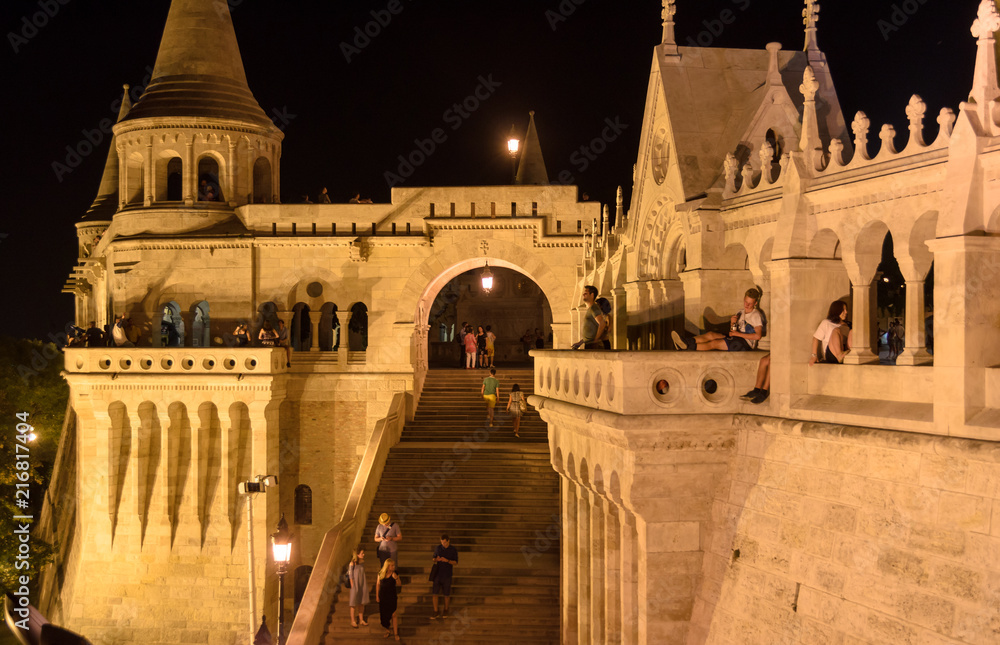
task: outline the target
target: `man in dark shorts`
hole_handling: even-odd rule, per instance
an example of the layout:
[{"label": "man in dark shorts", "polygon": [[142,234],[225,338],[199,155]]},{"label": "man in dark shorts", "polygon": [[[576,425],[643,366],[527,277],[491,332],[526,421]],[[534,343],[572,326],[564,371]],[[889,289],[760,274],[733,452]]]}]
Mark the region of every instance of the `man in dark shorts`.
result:
[{"label": "man in dark shorts", "polygon": [[[455,547],[450,546],[450,539],[446,533],[441,535],[440,544],[433,549],[433,560],[438,566],[435,578],[433,579],[432,594],[433,611],[431,620],[447,618],[450,606],[450,599],[453,571],[453,566],[458,563],[458,555]],[[439,598],[442,594],[444,598],[443,610],[439,615]]]}]

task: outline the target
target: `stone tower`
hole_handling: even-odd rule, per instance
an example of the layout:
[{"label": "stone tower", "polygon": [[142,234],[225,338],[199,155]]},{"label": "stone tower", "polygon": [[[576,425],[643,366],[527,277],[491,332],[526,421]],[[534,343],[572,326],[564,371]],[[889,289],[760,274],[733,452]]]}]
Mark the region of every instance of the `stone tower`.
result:
[{"label": "stone tower", "polygon": [[205,229],[231,218],[233,208],[250,203],[277,203],[279,192],[279,162],[283,135],[265,114],[249,89],[228,5],[222,0],[173,0],[170,9],[150,85],[123,120],[114,127],[120,168],[117,221],[119,235],[187,233]]}]

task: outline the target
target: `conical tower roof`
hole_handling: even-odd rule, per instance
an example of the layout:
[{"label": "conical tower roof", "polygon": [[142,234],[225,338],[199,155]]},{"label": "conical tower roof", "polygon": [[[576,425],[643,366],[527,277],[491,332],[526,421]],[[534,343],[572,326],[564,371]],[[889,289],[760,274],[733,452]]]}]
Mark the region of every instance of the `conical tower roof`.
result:
[{"label": "conical tower roof", "polygon": [[529,116],[529,124],[515,180],[517,185],[548,185],[549,181],[540,143],[534,120],[534,111],[530,111]]},{"label": "conical tower roof", "polygon": [[249,89],[229,9],[226,0],[172,0],[150,84],[129,114],[125,121],[162,117],[204,117],[243,121],[270,128],[275,127],[259,105]]},{"label": "conical tower roof", "polygon": [[[89,209],[81,220],[85,222],[110,221],[117,210],[119,205],[119,158],[116,143],[116,136],[111,136],[110,147],[97,196]],[[130,112],[131,104],[129,93],[129,86],[126,83],[117,121],[121,122]]]}]

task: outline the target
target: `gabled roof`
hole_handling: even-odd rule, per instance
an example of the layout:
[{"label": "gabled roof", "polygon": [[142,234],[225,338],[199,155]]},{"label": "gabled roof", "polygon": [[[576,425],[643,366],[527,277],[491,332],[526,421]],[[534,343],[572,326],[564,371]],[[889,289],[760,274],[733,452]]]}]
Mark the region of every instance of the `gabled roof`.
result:
[{"label": "gabled roof", "polygon": [[[774,94],[775,88],[767,84],[770,52],[763,50],[679,47],[677,56],[664,55],[663,46],[656,48],[654,72],[659,74],[671,136],[681,173],[685,200],[704,193],[716,183],[722,174],[723,161],[727,153],[736,151],[753,124],[767,97]],[[843,136],[847,130],[826,64],[813,61],[813,67],[821,86],[817,99],[821,103],[819,131],[824,139]],[[777,53],[781,82],[800,119],[804,101],[799,89],[808,60],[806,52],[781,51]]]},{"label": "gabled roof", "polygon": [[156,117],[203,117],[242,121],[269,128],[275,127],[259,105],[249,89],[229,9],[226,0],[173,0],[171,5],[150,84],[125,121]]}]

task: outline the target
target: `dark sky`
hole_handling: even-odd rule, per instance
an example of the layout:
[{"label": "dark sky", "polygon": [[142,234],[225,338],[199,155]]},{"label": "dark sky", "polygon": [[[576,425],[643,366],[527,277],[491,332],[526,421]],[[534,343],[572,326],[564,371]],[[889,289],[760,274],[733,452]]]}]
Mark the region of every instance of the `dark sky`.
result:
[{"label": "dark sky", "polygon": [[[510,182],[503,141],[512,124],[525,129],[528,110],[534,110],[550,178],[567,169],[581,189],[600,201],[613,201],[615,186],[623,184],[627,195],[637,151],[652,50],[661,37],[659,0],[507,0],[487,3],[464,0],[397,0],[403,9],[347,62],[342,47],[391,3],[387,0],[230,0],[250,86],[265,113],[278,116],[286,135],[282,161],[282,196],[287,203],[327,185],[334,200],[347,200],[355,190],[378,201],[389,201],[385,172],[398,170],[399,160],[438,127],[447,127],[448,137],[404,185],[490,185]],[[3,0],[2,6],[5,139],[4,172],[5,211],[0,227],[0,271],[8,314],[0,318],[0,334],[43,338],[72,319],[72,297],[59,292],[75,261],[75,225],[96,194],[107,151],[107,138],[70,172],[57,176],[53,163],[67,163],[67,146],[77,149],[111,112],[123,82],[142,86],[154,63],[169,0]],[[930,126],[941,107],[957,108],[971,86],[976,45],[969,31],[979,4],[976,0],[827,0],[822,3],[819,43],[828,56],[845,115],[865,110],[876,133],[883,122],[895,124],[901,148],[906,131],[905,105],[913,92],[925,98]],[[771,40],[799,50],[803,42],[801,0],[678,0],[678,43],[761,49]],[[600,134],[608,118],[629,126],[585,171],[571,159],[574,152]],[[445,111],[474,92],[482,78],[494,81],[493,93],[453,131]]]}]

